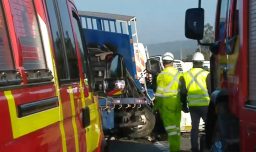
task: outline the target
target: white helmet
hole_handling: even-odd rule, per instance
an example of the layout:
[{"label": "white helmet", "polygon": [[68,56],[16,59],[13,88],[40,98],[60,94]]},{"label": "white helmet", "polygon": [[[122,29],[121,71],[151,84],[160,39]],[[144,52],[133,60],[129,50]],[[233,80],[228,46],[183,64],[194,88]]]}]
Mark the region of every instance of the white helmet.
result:
[{"label": "white helmet", "polygon": [[164,53],[164,55],[162,56],[162,60],[169,61],[174,61],[174,55],[172,53],[168,52]]},{"label": "white helmet", "polygon": [[192,61],[204,61],[205,59],[204,60],[204,55],[200,52],[195,52],[193,56]]}]

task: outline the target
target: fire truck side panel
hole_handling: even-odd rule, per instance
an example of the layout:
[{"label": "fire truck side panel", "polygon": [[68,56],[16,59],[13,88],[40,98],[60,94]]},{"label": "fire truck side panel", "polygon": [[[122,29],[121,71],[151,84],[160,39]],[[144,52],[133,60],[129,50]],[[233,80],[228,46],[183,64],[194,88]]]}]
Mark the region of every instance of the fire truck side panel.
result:
[{"label": "fire truck side panel", "polygon": [[255,19],[256,5],[255,1],[251,0],[244,0],[243,2],[239,1],[241,10],[242,10],[240,15],[241,19],[240,25],[240,29],[242,32],[243,41],[241,47],[244,54],[241,56],[242,60],[241,65],[243,65],[241,73],[241,81],[244,85],[242,89],[243,94],[240,98],[240,103],[239,108],[240,106],[241,126],[241,147],[242,151],[255,151],[256,147],[256,123],[255,116],[256,118],[255,103],[255,41],[255,26],[256,28]]},{"label": "fire truck side panel", "polygon": [[[0,125],[0,151],[10,152],[17,151],[27,152],[32,151],[96,151],[100,150],[102,135],[97,98],[93,99],[93,93],[89,97],[88,88],[84,83],[84,77],[79,47],[77,33],[75,35],[72,27],[70,13],[75,10],[73,4],[65,0],[48,1],[36,0],[2,0],[0,6],[0,48],[0,64],[5,66],[0,67],[1,72],[0,91],[0,122],[5,125]],[[52,33],[53,28],[48,26],[53,24],[46,14],[46,2],[54,3],[54,7],[60,6],[60,12],[53,14],[50,11],[50,15],[60,15],[55,17],[58,23],[59,35],[58,40],[48,36]],[[61,52],[66,61],[60,61],[59,53],[54,46],[56,44],[62,47]],[[84,116],[82,112],[87,105],[90,110],[90,116]],[[87,132],[92,134],[97,133],[94,137],[90,137],[87,141],[92,140],[92,142],[86,142]],[[90,121],[90,127],[82,125],[84,120]],[[15,65],[10,62],[13,55]],[[3,79],[3,72],[7,76],[7,80]],[[8,40],[10,40],[10,47],[8,50]],[[2,28],[6,19],[6,27]],[[15,80],[10,81],[9,76]],[[11,54],[6,54],[10,50]],[[6,32],[2,32],[3,28]],[[2,52],[5,53],[3,57]],[[17,77],[14,79],[13,75]]]},{"label": "fire truck side panel", "polygon": [[1,135],[0,142],[1,146],[2,144],[7,142],[11,140],[12,138],[12,129],[10,117],[9,112],[8,103],[4,95],[4,92],[1,91],[0,94],[0,116],[1,114],[0,120],[1,124],[5,124],[4,125],[0,125],[0,133]]},{"label": "fire truck side panel", "polygon": [[[226,112],[230,112],[239,123],[240,136],[239,138],[241,151],[255,151],[256,140],[256,122],[255,118],[256,114],[255,109],[255,66],[255,28],[256,26],[255,21],[256,3],[252,0],[245,0],[241,1],[233,0],[218,0],[218,9],[216,21],[216,41],[220,41],[220,46],[214,63],[215,71],[217,71],[214,84],[217,84],[215,89],[221,89],[227,91],[229,108]],[[234,38],[234,41],[229,42],[232,38]],[[228,47],[232,48],[229,51]]]},{"label": "fire truck side panel", "polygon": [[[38,80],[35,82],[31,82],[25,85],[11,85],[3,87],[1,85],[0,101],[1,99],[1,120],[2,124],[6,124],[1,127],[1,142],[0,150],[8,152],[9,151],[46,151],[52,149],[57,151],[61,151],[60,133],[58,125],[59,117],[59,108],[58,99],[55,94],[55,87],[51,80],[41,82]],[[17,14],[11,11],[11,7],[8,5],[10,1],[5,1],[3,2],[6,14],[8,14],[7,18],[8,24],[8,33],[10,33],[10,39],[15,41],[11,41],[13,53],[15,57],[19,56],[21,52],[26,47],[17,45],[17,40],[15,32],[17,25],[12,26],[11,22],[16,19],[11,18]],[[23,69],[20,57],[16,61],[16,67]],[[30,51],[34,51],[35,47],[27,45],[27,51],[30,46]],[[17,37],[20,37],[21,31],[17,33]],[[33,58],[35,64],[37,59],[38,58]],[[37,21],[34,26],[37,27]],[[28,53],[27,56],[34,57],[36,56],[30,56]],[[31,6],[29,2],[26,4]],[[52,134],[53,131],[56,134]],[[33,12],[33,9],[30,10]],[[40,149],[37,148],[40,146]],[[39,38],[39,42],[41,41]]]}]

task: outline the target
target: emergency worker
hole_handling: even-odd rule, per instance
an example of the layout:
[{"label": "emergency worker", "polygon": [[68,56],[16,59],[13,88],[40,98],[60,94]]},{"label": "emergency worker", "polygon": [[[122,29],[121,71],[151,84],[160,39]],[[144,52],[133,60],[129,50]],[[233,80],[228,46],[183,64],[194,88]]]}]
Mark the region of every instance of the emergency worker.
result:
[{"label": "emergency worker", "polygon": [[198,152],[199,150],[198,139],[199,127],[200,119],[201,117],[205,123],[206,121],[208,107],[210,99],[209,95],[210,93],[210,76],[209,72],[203,69],[204,55],[200,52],[196,52],[193,56],[193,68],[183,74],[183,77],[181,77],[181,93],[180,95],[182,103],[188,102],[188,106],[187,108],[187,104],[183,104],[183,111],[188,112],[188,109],[190,113],[192,122],[191,138],[191,142],[192,152]]},{"label": "emergency worker", "polygon": [[162,57],[164,68],[164,70],[157,76],[157,80],[156,99],[155,107],[154,108],[158,110],[160,114],[160,116],[163,122],[163,124],[168,135],[168,139],[170,148],[170,152],[175,152],[180,151],[180,131],[181,111],[181,107],[180,100],[178,92],[179,84],[179,79],[181,74],[177,69],[173,67],[174,57],[172,53],[168,52],[166,52]]}]

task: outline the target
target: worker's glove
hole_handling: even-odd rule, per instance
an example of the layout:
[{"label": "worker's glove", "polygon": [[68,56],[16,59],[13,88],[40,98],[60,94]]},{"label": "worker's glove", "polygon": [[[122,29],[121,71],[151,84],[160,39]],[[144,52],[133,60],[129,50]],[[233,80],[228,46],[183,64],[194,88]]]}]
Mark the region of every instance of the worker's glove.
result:
[{"label": "worker's glove", "polygon": [[182,111],[185,113],[189,113],[189,109],[188,105],[183,105],[182,107]]}]

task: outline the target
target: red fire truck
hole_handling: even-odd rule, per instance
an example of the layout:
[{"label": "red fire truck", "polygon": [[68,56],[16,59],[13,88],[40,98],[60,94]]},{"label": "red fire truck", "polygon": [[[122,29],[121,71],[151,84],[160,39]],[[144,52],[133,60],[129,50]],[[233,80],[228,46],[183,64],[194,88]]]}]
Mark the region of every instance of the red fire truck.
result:
[{"label": "red fire truck", "polygon": [[211,44],[203,44],[199,41],[203,38],[204,22],[204,11],[201,7],[201,0],[199,0],[199,8],[188,9],[186,13],[186,26],[185,35],[189,38],[198,40],[199,44],[210,46],[212,54],[211,61],[212,92],[208,118],[206,126],[206,137],[208,145],[213,151],[217,150],[226,151],[239,151],[250,152],[256,150],[256,70],[255,66],[256,62],[256,0],[218,0],[217,2],[215,30],[215,43]]},{"label": "red fire truck", "polygon": [[91,91],[87,80],[89,75],[86,60],[86,52],[82,38],[80,34],[80,22],[73,1],[65,0],[1,0],[0,3],[0,125],[0,151],[8,152],[21,151],[19,152],[38,151],[73,151],[71,152],[86,151],[91,152],[96,151],[100,151],[103,137],[101,126],[97,99]]}]

